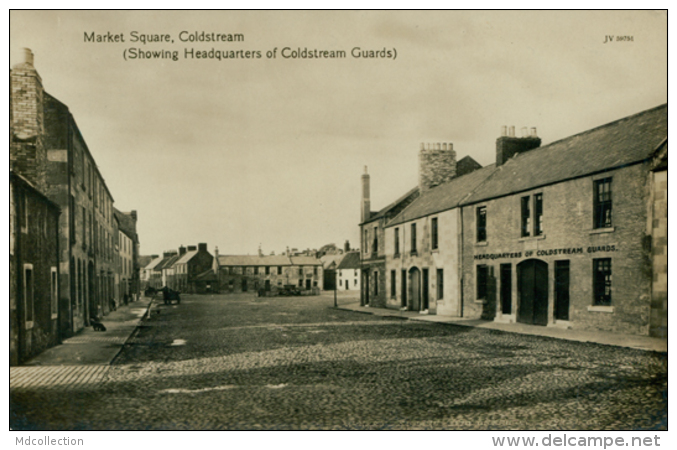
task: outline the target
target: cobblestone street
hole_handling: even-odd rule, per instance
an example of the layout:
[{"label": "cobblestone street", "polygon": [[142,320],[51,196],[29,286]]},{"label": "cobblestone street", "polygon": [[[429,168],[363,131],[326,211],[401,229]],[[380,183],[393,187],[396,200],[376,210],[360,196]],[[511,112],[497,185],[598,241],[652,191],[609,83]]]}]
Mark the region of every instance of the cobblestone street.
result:
[{"label": "cobblestone street", "polygon": [[[410,321],[332,309],[332,296],[261,298],[245,295],[184,296],[180,305],[156,305],[111,366],[26,367],[16,372],[11,391],[10,426],[14,429],[183,429],[525,429],[630,430],[667,428],[667,355],[650,352],[445,324]],[[82,383],[64,383],[64,376]]]}]

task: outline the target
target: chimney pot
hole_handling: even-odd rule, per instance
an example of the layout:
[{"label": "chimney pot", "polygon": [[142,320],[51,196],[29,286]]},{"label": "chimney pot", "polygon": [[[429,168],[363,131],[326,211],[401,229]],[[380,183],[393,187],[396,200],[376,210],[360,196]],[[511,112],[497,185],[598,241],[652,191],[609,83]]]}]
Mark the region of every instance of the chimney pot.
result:
[{"label": "chimney pot", "polygon": [[531,137],[537,137],[537,131],[536,127],[532,127],[531,130]]},{"label": "chimney pot", "polygon": [[522,137],[528,137],[528,128],[526,127],[522,127],[521,132],[522,130]]},{"label": "chimney pot", "polygon": [[515,126],[510,126],[509,129],[509,136],[511,137],[515,137]]},{"label": "chimney pot", "polygon": [[507,136],[507,125],[506,127],[505,125],[501,127],[501,136]]},{"label": "chimney pot", "polygon": [[22,48],[22,63],[28,64],[32,66],[34,65],[34,56],[30,48]]}]

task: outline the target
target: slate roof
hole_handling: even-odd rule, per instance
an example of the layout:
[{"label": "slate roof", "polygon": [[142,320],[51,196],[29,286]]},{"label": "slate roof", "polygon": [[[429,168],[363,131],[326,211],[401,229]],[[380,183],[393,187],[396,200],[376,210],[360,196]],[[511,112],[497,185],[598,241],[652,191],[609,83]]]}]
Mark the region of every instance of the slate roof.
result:
[{"label": "slate roof", "polygon": [[155,269],[159,263],[160,264],[164,259],[163,257],[158,257],[149,262],[144,268],[144,269],[149,270],[155,270]]},{"label": "slate roof", "polygon": [[178,254],[164,258],[163,259],[160,263],[156,265],[154,270],[159,271],[163,270],[164,269],[169,268],[179,259],[179,255]]},{"label": "slate roof", "polygon": [[292,264],[288,256],[282,255],[266,255],[262,256],[254,255],[218,255],[219,266],[288,266]]},{"label": "slate roof", "polygon": [[134,220],[129,215],[114,208],[113,207],[114,215],[117,219],[119,223],[119,229],[131,239],[132,239],[135,243],[138,239],[136,231],[136,226]]},{"label": "slate roof", "polygon": [[290,257],[291,260],[293,265],[322,265],[322,264],[321,260],[313,256],[294,256]]},{"label": "slate roof", "polygon": [[149,263],[153,260],[151,255],[140,255],[138,258],[138,265],[143,268],[147,267]]},{"label": "slate roof", "polygon": [[176,262],[176,264],[184,264],[186,263],[195,256],[198,252],[197,250],[193,251],[189,251],[187,252],[179,258]]},{"label": "slate roof", "polygon": [[348,252],[338,266],[337,270],[348,269],[358,269],[361,267],[360,254],[357,252]]},{"label": "slate roof", "polygon": [[321,261],[324,269],[331,269],[332,266],[337,266],[345,256],[345,254],[334,254],[330,255],[325,255],[320,258]]},{"label": "slate roof", "polygon": [[387,216],[390,211],[395,209],[403,202],[410,198],[410,196],[416,196],[419,194],[419,190],[418,186],[409,191],[401,197],[396,200],[384,208],[377,212],[371,212],[369,219],[364,221],[360,225],[372,222],[381,218]]},{"label": "slate roof", "polygon": [[537,187],[609,170],[615,168],[640,162],[648,159],[667,136],[667,104],[659,106],[587,131],[517,155],[502,166],[466,200],[462,204],[471,204],[532,189]]},{"label": "slate roof", "polygon": [[457,207],[468,195],[496,171],[495,163],[490,165],[453,179],[432,189],[426,191],[393,219],[387,223],[388,227]]}]

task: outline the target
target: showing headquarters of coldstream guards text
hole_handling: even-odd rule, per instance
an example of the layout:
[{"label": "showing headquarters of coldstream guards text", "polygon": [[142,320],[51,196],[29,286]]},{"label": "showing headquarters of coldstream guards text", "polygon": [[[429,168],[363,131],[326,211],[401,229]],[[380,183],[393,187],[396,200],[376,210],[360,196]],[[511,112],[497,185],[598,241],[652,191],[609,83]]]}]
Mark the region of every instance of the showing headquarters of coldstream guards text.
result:
[{"label": "showing headquarters of coldstream guards text", "polygon": [[434,443],[447,448],[672,448],[668,424],[667,10],[11,10],[9,14],[9,300],[9,426],[4,439],[14,447],[222,446],[280,445],[306,448]]}]

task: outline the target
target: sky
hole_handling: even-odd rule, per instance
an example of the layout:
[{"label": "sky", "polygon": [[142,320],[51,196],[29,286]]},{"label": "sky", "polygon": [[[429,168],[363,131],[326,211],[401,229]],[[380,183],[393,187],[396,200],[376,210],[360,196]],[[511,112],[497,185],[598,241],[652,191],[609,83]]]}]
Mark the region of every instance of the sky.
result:
[{"label": "sky", "polygon": [[[647,11],[515,11],[333,12],[233,11],[222,12],[150,11],[10,11],[10,67],[19,61],[22,47],[31,48],[45,90],[69,107],[120,211],[137,210],[141,254],[155,254],[204,241],[224,254],[280,253],[287,248],[314,249],[329,243],[359,247],[361,176],[366,165],[370,174],[372,210],[378,210],[417,185],[420,143],[452,142],[459,160],[468,154],[483,166],[495,162],[495,142],[503,126],[536,127],[544,145],[667,102],[667,13]],[[195,59],[185,56],[190,48],[197,52],[259,51],[262,58]],[[243,42],[182,42],[179,36],[197,33],[243,35]],[[297,49],[345,51],[346,58],[283,58]],[[131,58],[137,51],[178,52],[178,60]],[[132,35],[170,35],[170,42],[132,42]],[[124,42],[85,42],[89,35],[123,35]],[[357,58],[350,53],[355,48],[395,57]]]}]

